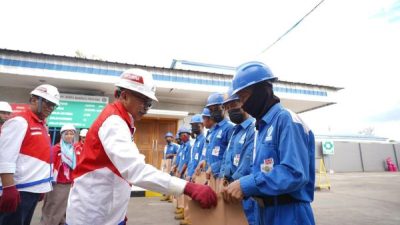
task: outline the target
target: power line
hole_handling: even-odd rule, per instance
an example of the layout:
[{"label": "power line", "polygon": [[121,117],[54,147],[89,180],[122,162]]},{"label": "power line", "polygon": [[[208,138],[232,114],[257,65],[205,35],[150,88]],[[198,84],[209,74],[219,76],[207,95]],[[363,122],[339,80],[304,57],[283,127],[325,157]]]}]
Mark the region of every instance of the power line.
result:
[{"label": "power line", "polygon": [[297,22],[289,29],[276,40],[261,52],[260,54],[264,53],[277,43],[279,41],[290,32],[296,27],[310,14],[320,5],[326,0],[322,0],[315,6],[306,14]]}]

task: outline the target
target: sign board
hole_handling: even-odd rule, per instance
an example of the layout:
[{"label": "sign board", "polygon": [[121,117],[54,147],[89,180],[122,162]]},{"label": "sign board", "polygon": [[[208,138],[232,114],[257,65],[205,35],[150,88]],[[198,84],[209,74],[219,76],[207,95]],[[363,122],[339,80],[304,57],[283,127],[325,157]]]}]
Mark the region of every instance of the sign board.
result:
[{"label": "sign board", "polygon": [[89,128],[108,102],[108,97],[100,96],[88,96],[84,95],[64,94],[60,94],[60,104],[55,111],[51,114],[47,120],[48,127],[60,127],[66,124],[73,124],[77,128]]},{"label": "sign board", "polygon": [[322,141],[322,146],[323,154],[326,155],[333,155],[334,153],[334,142],[330,140],[324,140],[326,141]]}]

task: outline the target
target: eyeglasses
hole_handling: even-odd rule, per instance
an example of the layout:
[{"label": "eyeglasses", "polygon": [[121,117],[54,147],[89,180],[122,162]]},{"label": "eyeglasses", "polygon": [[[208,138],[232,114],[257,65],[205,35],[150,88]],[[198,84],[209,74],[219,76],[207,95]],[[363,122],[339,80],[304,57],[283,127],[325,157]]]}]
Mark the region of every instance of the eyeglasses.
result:
[{"label": "eyeglasses", "polygon": [[150,108],[152,107],[153,101],[152,99],[147,97],[143,95],[137,94],[133,92],[131,92],[132,95],[140,99],[143,103],[145,107]]},{"label": "eyeglasses", "polygon": [[42,98],[42,103],[43,101],[48,108],[52,108],[54,111],[57,107],[58,106],[54,103],[46,99]]}]

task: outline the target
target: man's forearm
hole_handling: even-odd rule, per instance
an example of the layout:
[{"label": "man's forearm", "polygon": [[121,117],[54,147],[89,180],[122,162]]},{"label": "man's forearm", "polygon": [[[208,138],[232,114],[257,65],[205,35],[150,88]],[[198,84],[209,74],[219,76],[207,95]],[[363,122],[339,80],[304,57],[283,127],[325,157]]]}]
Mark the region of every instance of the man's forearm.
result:
[{"label": "man's forearm", "polygon": [[5,174],[0,174],[1,179],[2,183],[3,188],[4,187],[13,186],[14,184],[14,180],[13,175],[15,174],[9,173],[3,173]]}]

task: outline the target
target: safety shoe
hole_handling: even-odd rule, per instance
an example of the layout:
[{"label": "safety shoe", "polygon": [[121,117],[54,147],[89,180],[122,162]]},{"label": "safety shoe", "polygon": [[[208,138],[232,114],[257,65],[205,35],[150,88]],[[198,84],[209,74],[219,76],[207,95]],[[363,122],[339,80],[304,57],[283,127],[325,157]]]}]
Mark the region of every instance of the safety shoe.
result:
[{"label": "safety shoe", "polygon": [[177,214],[175,217],[176,220],[183,220],[184,219],[184,215],[182,212],[181,214]]},{"label": "safety shoe", "polygon": [[177,208],[175,212],[175,214],[182,214],[184,210],[183,208]]},{"label": "safety shoe", "polygon": [[180,225],[190,225],[191,224],[189,220],[185,219],[180,221]]},{"label": "safety shoe", "polygon": [[168,201],[169,200],[169,196],[164,196],[159,200],[162,201]]}]

